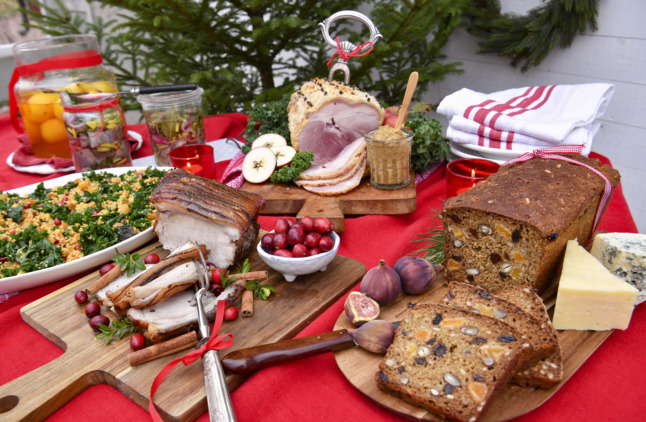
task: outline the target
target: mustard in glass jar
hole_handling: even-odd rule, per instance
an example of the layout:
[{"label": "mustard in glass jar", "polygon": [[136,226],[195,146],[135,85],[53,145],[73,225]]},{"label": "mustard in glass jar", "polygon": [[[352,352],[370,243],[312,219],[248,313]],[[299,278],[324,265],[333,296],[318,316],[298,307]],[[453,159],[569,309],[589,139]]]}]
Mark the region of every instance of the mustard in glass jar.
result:
[{"label": "mustard in glass jar", "polygon": [[379,189],[392,190],[402,188],[408,185],[410,181],[411,142],[413,136],[413,132],[407,129],[396,129],[390,126],[382,126],[378,129],[370,132],[363,136],[367,144],[367,151],[370,170],[371,184]]},{"label": "mustard in glass jar", "polygon": [[27,134],[33,155],[44,158],[53,157],[72,158],[63,116],[63,109],[59,92],[86,93],[117,92],[117,87],[114,74],[102,66],[102,59],[96,37],[91,34],[78,34],[61,36],[15,44],[13,50],[17,65],[10,84],[10,93],[12,88],[14,95],[10,95],[10,107],[12,123],[19,134]]}]

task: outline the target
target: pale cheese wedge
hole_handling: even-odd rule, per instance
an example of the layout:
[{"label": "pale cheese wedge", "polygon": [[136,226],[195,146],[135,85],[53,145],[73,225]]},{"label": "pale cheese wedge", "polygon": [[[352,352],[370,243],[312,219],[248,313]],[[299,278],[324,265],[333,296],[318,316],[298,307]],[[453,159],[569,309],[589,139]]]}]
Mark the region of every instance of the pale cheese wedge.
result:
[{"label": "pale cheese wedge", "polygon": [[553,322],[554,327],[559,330],[569,329],[580,330],[595,330],[626,329],[631,318],[638,290],[610,273],[608,269],[574,240],[570,240],[567,245],[556,301]]}]

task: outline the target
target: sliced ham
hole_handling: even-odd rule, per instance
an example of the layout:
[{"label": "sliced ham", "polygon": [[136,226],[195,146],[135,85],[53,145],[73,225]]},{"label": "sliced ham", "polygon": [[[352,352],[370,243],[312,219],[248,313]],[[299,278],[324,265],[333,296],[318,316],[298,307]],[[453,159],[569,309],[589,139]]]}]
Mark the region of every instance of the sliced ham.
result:
[{"label": "sliced ham", "polygon": [[362,136],[345,147],[343,151],[330,161],[319,165],[312,165],[301,173],[299,179],[304,180],[333,179],[346,174],[348,169],[356,165],[362,160],[361,156],[366,150],[366,144]]},{"label": "sliced ham", "polygon": [[322,186],[303,186],[305,190],[325,196],[331,196],[343,194],[349,192],[360,184],[364,173],[367,162],[367,159],[364,159],[357,170],[350,178],[334,184]]},{"label": "sliced ham", "polygon": [[364,149],[359,155],[358,157],[354,157],[340,172],[338,176],[330,178],[324,178],[309,180],[296,180],[295,184],[302,187],[326,186],[330,185],[334,185],[344,181],[353,177],[355,173],[365,168],[365,162],[367,158],[367,153]]},{"label": "sliced ham", "polygon": [[325,165],[330,162],[348,146],[366,133],[379,127],[384,119],[384,111],[375,97],[354,87],[346,85],[338,81],[328,81],[317,78],[303,84],[299,90],[292,95],[288,109],[290,136],[292,144],[298,151],[313,151],[314,157],[313,166]]}]

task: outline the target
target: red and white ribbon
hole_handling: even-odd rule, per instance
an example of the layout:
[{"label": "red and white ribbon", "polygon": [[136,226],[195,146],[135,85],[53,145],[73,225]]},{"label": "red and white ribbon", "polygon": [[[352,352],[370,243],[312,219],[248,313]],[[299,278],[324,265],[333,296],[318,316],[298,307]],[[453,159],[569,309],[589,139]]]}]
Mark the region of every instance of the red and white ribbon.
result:
[{"label": "red and white ribbon", "polygon": [[[182,362],[187,366],[199,359],[209,350],[218,350],[227,348],[232,345],[234,336],[230,334],[217,335],[222,325],[226,303],[221,299],[217,304],[216,318],[212,330],[211,335],[207,343],[183,357],[175,360],[171,362],[163,368],[153,381],[149,401],[149,411],[152,417],[155,422],[164,422],[155,407],[153,401],[153,397],[156,391],[166,377],[178,363]],[[225,340],[228,336],[231,339]]]},{"label": "red and white ribbon", "polygon": [[[537,149],[526,153],[518,157],[506,161],[502,166],[530,160],[535,157],[565,161],[577,165],[584,166],[602,178],[605,183],[604,193],[599,203],[592,228],[592,234],[594,234],[604,208],[612,192],[612,185],[609,180],[602,172],[591,166],[571,158],[559,155],[563,153],[575,153],[580,154],[583,149],[583,145],[562,145],[557,147]],[[593,239],[591,235],[590,240]]]}]

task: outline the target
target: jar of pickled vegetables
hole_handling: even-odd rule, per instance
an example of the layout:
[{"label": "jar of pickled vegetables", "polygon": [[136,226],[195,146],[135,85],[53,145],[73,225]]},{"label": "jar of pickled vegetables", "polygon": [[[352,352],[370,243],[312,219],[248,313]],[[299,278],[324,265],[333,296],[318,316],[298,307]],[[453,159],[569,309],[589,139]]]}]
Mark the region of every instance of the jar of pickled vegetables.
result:
[{"label": "jar of pickled vegetables", "polygon": [[170,166],[169,151],[178,147],[189,144],[205,144],[205,138],[202,105],[202,99],[203,89],[199,87],[195,90],[170,93],[139,95],[136,100],[141,104],[155,158],[156,164],[162,166]]},{"label": "jar of pickled vegetables", "polygon": [[116,95],[96,94],[98,102],[78,104],[73,105],[63,101],[63,119],[65,124],[71,152],[76,171],[81,172],[96,169],[115,167],[131,166],[132,162],[129,143],[126,138],[125,118]]},{"label": "jar of pickled vegetables", "polygon": [[15,44],[13,50],[17,65],[10,84],[10,94],[12,87],[14,95],[10,95],[10,105],[12,121],[17,132],[27,134],[33,154],[42,158],[56,157],[71,158],[71,153],[63,119],[63,109],[59,92],[66,91],[72,93],[93,93],[116,92],[117,88],[114,74],[102,66],[102,59],[96,37],[91,34],[78,34],[61,36],[40,40]]}]

